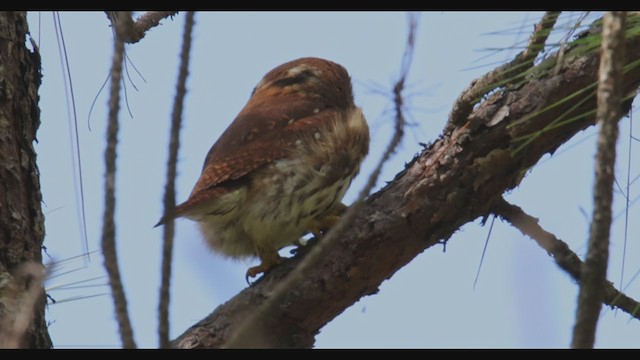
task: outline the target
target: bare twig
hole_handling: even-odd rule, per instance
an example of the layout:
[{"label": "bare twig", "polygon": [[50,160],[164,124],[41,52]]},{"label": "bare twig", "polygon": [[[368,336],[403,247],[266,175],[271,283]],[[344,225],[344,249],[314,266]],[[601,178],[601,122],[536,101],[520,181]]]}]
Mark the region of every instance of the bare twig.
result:
[{"label": "bare twig", "polygon": [[596,179],[594,187],[594,207],[590,231],[588,252],[582,272],[572,343],[572,348],[593,348],[597,323],[604,295],[609,252],[609,241],[611,222],[611,207],[613,199],[613,183],[618,131],[618,120],[621,116],[622,78],[624,55],[624,39],[626,12],[607,12],[604,17],[603,24],[597,100],[598,106],[596,116],[597,121],[600,126],[595,167]]},{"label": "bare twig", "polygon": [[145,37],[147,31],[154,27],[159,25],[161,20],[165,18],[174,16],[178,11],[149,11],[137,18],[135,22],[134,22],[129,13],[126,18],[119,15],[117,15],[113,12],[107,12],[107,16],[114,26],[120,21],[125,21],[124,27],[125,26],[123,35],[125,43],[136,43]]},{"label": "bare twig", "polygon": [[[482,252],[480,262],[478,266],[476,274],[473,285],[473,290],[475,291],[476,286],[479,279],[480,272],[482,267],[485,256],[489,241],[491,237],[492,231],[495,221],[495,216],[493,216],[491,220],[491,221],[487,235]],[[482,225],[486,224],[486,217],[483,221]]]},{"label": "bare twig", "polygon": [[[627,157],[627,168],[626,191],[624,191],[625,204],[624,215],[625,213],[624,226],[624,236],[622,254],[619,287],[624,286],[624,277],[629,231],[629,215],[631,203],[630,202],[631,191],[630,187],[631,183],[631,178],[632,148],[633,141],[629,138]],[[633,108],[629,114],[629,136],[633,135]],[[615,222],[615,217],[611,220]]]},{"label": "bare twig", "polygon": [[[520,207],[509,203],[503,198],[494,203],[494,213],[531,238],[553,258],[558,266],[572,277],[576,282],[580,281],[583,263],[580,259],[569,247],[565,242],[559,239],[553,234],[548,232],[539,225],[537,219],[523,211]],[[619,291],[610,283],[606,281],[604,292],[605,292],[604,303],[612,307],[618,308],[640,321],[640,304],[635,300],[631,298]]]},{"label": "bare twig", "polygon": [[480,78],[473,81],[469,87],[460,95],[454,104],[447,123],[444,133],[450,133],[456,127],[465,123],[475,104],[479,102],[482,96],[499,86],[507,79],[512,78],[516,73],[525,74],[526,70],[532,67],[537,56],[544,48],[546,41],[558,18],[561,12],[557,11],[548,11],[544,15],[533,31],[526,49],[518,54],[512,61],[499,67]]},{"label": "bare twig", "polygon": [[[118,129],[118,118],[120,95],[120,87],[124,49],[123,35],[125,30],[123,21],[116,24],[116,36],[114,42],[114,54],[112,62],[107,137],[107,146],[105,150],[105,208],[103,221],[102,242],[102,249],[104,260],[104,265],[109,277],[109,282],[111,290],[122,343],[125,348],[135,348],[136,344],[133,338],[133,332],[128,315],[126,298],[122,284],[117,258],[115,239],[115,225],[114,216],[115,210],[116,152]],[[118,17],[123,18],[130,17],[130,13],[126,12]]]},{"label": "bare twig", "polygon": [[[167,180],[164,197],[164,205],[165,213],[171,213],[175,207],[175,183],[178,154],[180,129],[181,125],[184,100],[186,93],[186,82],[188,74],[192,30],[194,25],[194,11],[189,11],[186,15],[180,64],[172,115],[172,121],[169,146],[169,158],[167,164]],[[161,348],[169,348],[169,310],[172,255],[174,234],[174,220],[172,219],[165,223],[163,234],[163,253],[161,269],[162,277],[160,292],[159,311],[159,340]]]},{"label": "bare twig", "polygon": [[342,235],[352,223],[367,197],[375,185],[380,174],[383,166],[395,151],[402,139],[405,121],[402,108],[403,104],[402,93],[411,62],[415,43],[415,35],[417,31],[418,19],[416,14],[409,14],[409,32],[406,46],[402,61],[400,77],[393,88],[396,113],[395,124],[395,132],[383,155],[358,197],[341,218],[329,231],[310,251],[300,263],[276,288],[269,298],[257,309],[250,314],[235,330],[226,343],[224,347],[268,347],[273,346],[268,340],[268,325],[270,320],[269,316],[276,312],[279,306],[286,298],[292,288],[302,281],[309,269],[315,266],[323,259],[326,252]]}]

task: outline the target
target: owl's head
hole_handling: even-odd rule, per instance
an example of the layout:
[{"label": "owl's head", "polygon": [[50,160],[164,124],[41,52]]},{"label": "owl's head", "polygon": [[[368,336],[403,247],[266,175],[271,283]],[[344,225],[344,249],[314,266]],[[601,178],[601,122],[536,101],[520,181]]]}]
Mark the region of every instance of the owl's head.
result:
[{"label": "owl's head", "polygon": [[346,108],[353,105],[353,95],[350,76],[344,67],[334,62],[323,59],[311,57],[307,57],[291,61],[278,66],[267,73],[253,90],[252,98],[285,96],[308,97],[317,99],[332,107],[339,108]]}]

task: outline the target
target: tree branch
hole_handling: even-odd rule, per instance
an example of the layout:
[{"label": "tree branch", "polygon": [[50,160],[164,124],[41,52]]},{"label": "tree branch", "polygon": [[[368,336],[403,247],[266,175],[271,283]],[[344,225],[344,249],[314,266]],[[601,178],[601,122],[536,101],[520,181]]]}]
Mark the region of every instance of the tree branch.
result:
[{"label": "tree branch", "polygon": [[[537,219],[523,211],[520,207],[509,203],[505,199],[501,199],[494,204],[494,213],[531,238],[553,258],[558,266],[572,277],[576,282],[580,282],[582,271],[584,264],[580,259],[569,247],[565,242],[559,239],[553,234],[548,232],[539,225]],[[612,307],[618,308],[640,321],[640,303],[617,290],[610,282],[606,282],[604,290],[604,303]]]},{"label": "tree branch", "polygon": [[[179,71],[172,115],[169,146],[169,157],[167,163],[167,183],[165,187],[164,204],[164,213],[173,213],[176,204],[175,197],[175,182],[177,171],[178,152],[180,143],[180,130],[182,119],[183,105],[186,94],[186,82],[188,74],[192,34],[194,23],[194,11],[188,11],[186,16],[180,60]],[[159,299],[159,323],[158,327],[160,348],[169,348],[169,312],[171,269],[172,262],[175,219],[169,219],[163,228],[163,246],[161,272],[162,278]]]},{"label": "tree branch", "polygon": [[[272,321],[280,325],[270,328],[272,338],[280,340],[273,347],[311,347],[318,330],[363,296],[376,293],[380,284],[424,250],[447,239],[464,224],[491,213],[494,203],[500,200],[504,192],[517,186],[529,168],[535,165],[545,153],[552,152],[578,132],[592,125],[595,119],[593,112],[596,106],[594,93],[583,90],[593,84],[599,61],[599,51],[583,51],[577,54],[581,47],[577,45],[570,48],[565,55],[565,64],[557,75],[541,69],[552,69],[556,56],[551,56],[531,70],[540,70],[539,75],[518,87],[495,93],[475,109],[469,117],[475,126],[464,125],[442,136],[411,161],[386,187],[369,197],[347,231],[327,251],[326,255],[314,266],[270,315]],[[301,260],[301,255],[284,262],[252,286],[244,290],[177,338],[171,345],[184,348],[220,346],[226,342],[240,320],[250,316],[257,306],[270,297],[276,287]],[[632,66],[625,74],[625,93],[634,92],[640,83],[640,67]],[[625,60],[627,64],[640,59],[640,37],[626,38],[628,52]],[[541,131],[546,133],[532,140],[523,151],[515,151],[518,146],[516,139]],[[561,126],[549,127],[560,117],[573,118]],[[633,98],[624,102],[624,111],[629,111]]]},{"label": "tree branch", "polygon": [[[136,344],[133,338],[133,333],[127,309],[127,302],[123,287],[118,264],[115,240],[115,223],[114,219],[116,199],[115,197],[117,141],[118,129],[118,118],[120,95],[120,84],[122,76],[122,66],[124,55],[124,44],[123,40],[124,22],[119,22],[116,27],[116,35],[114,41],[114,53],[112,61],[109,105],[108,124],[106,137],[108,142],[105,151],[105,208],[103,218],[102,240],[101,242],[105,268],[108,275],[122,343],[125,348],[135,348]],[[120,16],[124,18],[131,16],[126,12]]]},{"label": "tree branch", "polygon": [[138,17],[135,22],[129,14],[125,17],[119,16],[114,12],[107,12],[107,15],[114,29],[118,21],[124,22],[123,38],[126,43],[136,43],[145,37],[147,31],[159,25],[161,20],[168,17],[173,17],[178,11],[149,11]]},{"label": "tree branch", "polygon": [[465,123],[472,110],[473,106],[481,100],[482,96],[499,86],[505,85],[505,81],[513,77],[517,74],[526,75],[528,69],[532,67],[535,59],[544,48],[546,41],[554,26],[561,12],[557,11],[547,11],[536,26],[530,38],[527,48],[521,52],[510,62],[500,66],[479,79],[474,80],[468,88],[464,90],[454,104],[444,131],[445,134],[451,132],[456,127]]},{"label": "tree branch", "polygon": [[612,212],[614,173],[618,132],[618,119],[622,116],[621,105],[623,91],[622,82],[626,24],[626,12],[608,12],[604,14],[598,87],[597,94],[597,122],[600,126],[595,167],[596,179],[594,187],[594,204],[587,256],[582,272],[576,317],[573,333],[572,348],[593,348],[597,323],[605,293],[607,268],[609,253],[609,242]]}]

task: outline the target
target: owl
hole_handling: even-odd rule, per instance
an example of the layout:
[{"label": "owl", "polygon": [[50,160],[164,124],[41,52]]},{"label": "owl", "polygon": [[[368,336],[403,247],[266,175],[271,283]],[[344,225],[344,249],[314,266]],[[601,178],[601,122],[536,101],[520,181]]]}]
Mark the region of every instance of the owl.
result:
[{"label": "owl", "polygon": [[324,59],[309,57],[291,61],[278,66],[266,74],[253,90],[248,102],[211,148],[206,156],[201,174],[187,200],[176,207],[174,212],[165,215],[156,226],[176,217],[185,217],[197,222],[207,243],[213,251],[229,257],[238,258],[257,256],[261,264],[248,269],[246,277],[254,277],[271,269],[283,261],[277,250],[292,244],[309,232],[318,235],[337,221],[345,208],[341,201],[352,180],[357,174],[369,148],[369,129],[361,109],[354,104],[351,80],[345,68],[338,64]]}]

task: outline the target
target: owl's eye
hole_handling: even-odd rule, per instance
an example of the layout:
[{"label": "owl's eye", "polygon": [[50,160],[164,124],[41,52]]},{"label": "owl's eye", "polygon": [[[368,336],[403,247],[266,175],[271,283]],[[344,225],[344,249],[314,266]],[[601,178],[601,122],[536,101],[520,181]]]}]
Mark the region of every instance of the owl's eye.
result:
[{"label": "owl's eye", "polygon": [[305,70],[297,72],[285,78],[274,81],[273,85],[283,87],[299,84],[303,84],[307,82],[307,80],[315,76],[314,72],[309,69],[305,69]]}]

